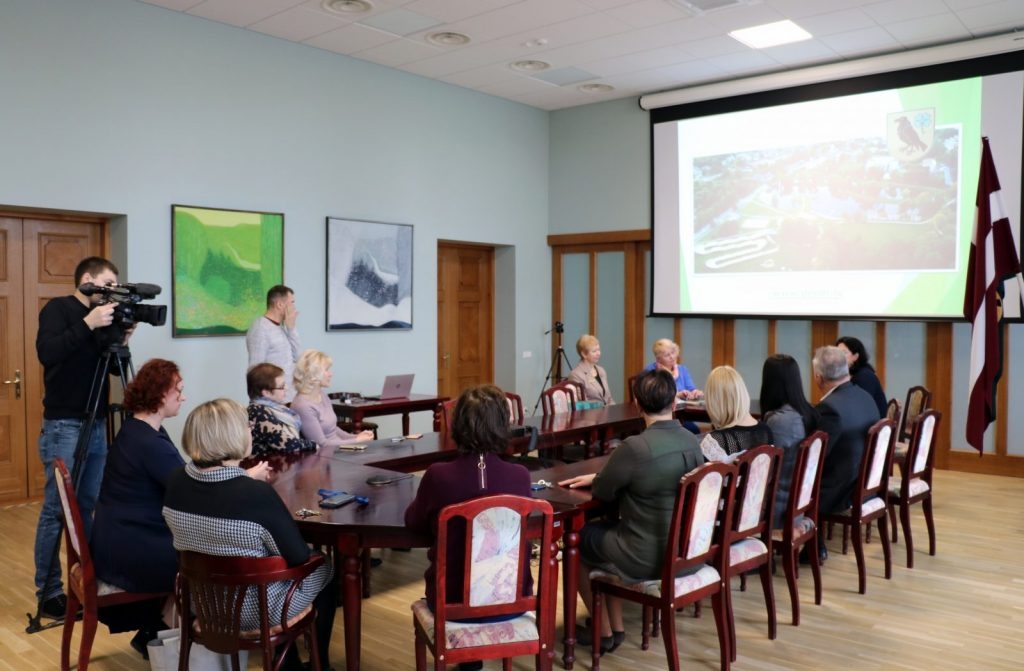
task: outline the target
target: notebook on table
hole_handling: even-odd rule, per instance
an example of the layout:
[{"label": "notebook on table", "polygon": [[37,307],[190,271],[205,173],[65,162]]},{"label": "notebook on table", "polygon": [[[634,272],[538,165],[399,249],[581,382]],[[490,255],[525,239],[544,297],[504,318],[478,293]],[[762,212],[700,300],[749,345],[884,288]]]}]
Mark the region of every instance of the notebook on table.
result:
[{"label": "notebook on table", "polygon": [[406,374],[404,375],[390,375],[385,377],[381,393],[377,395],[364,396],[363,398],[367,400],[384,400],[406,398],[410,395],[414,374]]}]

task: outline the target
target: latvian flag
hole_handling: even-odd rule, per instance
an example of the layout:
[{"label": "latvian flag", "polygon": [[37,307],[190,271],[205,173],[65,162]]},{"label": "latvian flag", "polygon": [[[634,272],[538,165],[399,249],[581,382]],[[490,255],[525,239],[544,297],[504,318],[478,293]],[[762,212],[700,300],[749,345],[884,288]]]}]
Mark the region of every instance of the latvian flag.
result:
[{"label": "latvian flag", "polygon": [[1009,221],[1004,211],[999,184],[987,137],[983,141],[983,149],[976,203],[974,231],[970,252],[964,306],[964,317],[972,323],[972,333],[966,439],[979,453],[983,451],[985,430],[995,420],[996,387],[1002,372],[1002,299],[1004,294],[1003,281],[1012,278],[1016,279],[1024,297],[1024,281]]}]

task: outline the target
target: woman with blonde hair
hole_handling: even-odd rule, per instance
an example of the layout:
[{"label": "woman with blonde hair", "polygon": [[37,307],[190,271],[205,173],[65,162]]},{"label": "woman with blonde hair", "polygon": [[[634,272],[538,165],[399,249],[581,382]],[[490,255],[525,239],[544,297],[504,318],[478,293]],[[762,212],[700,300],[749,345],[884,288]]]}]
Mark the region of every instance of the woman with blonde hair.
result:
[{"label": "woman with blonde hair", "polygon": [[686,366],[679,362],[680,348],[673,340],[663,338],[655,341],[652,348],[655,360],[643,370],[648,371],[662,368],[670,373],[675,381],[678,399],[695,399],[703,397],[703,392],[697,388]]},{"label": "woman with blonde hair", "polygon": [[750,395],[741,376],[732,366],[718,366],[711,371],[705,386],[706,409],[714,429],[703,437],[700,446],[707,461],[731,461],[734,455],[756,446],[773,443],[773,436],[770,427],[750,415]]},{"label": "woman with blonde hair", "polygon": [[[290,568],[305,563],[312,555],[290,511],[270,485],[247,476],[238,464],[251,453],[252,440],[246,410],[234,400],[222,398],[202,403],[189,414],[182,435],[183,448],[192,461],[169,477],[162,515],[172,532],[175,550],[227,556],[282,556]],[[314,602],[317,610],[316,621],[320,669],[330,669],[328,652],[336,609],[336,583],[332,581],[333,565],[327,561],[294,588],[287,617],[292,618]],[[286,581],[271,585],[269,589],[270,626],[281,625],[283,602],[293,583]],[[242,605],[241,630],[259,629],[259,606],[255,592],[250,590]],[[282,668],[294,668],[299,664],[292,646]]]},{"label": "woman with blonde hair", "polygon": [[325,390],[330,385],[333,375],[331,357],[323,352],[311,349],[303,352],[296,364],[294,372],[294,386],[297,393],[290,407],[297,413],[301,421],[301,436],[325,449],[332,449],[346,443],[368,441],[373,439],[373,432],[367,430],[354,434],[341,430],[337,425],[338,420]]},{"label": "woman with blonde hair", "polygon": [[577,341],[576,348],[581,360],[573,369],[568,376],[569,381],[574,382],[583,389],[583,400],[590,401],[599,401],[605,405],[611,405],[615,403],[611,393],[610,384],[605,369],[597,364],[601,356],[600,343],[596,337],[590,334],[584,334]]}]

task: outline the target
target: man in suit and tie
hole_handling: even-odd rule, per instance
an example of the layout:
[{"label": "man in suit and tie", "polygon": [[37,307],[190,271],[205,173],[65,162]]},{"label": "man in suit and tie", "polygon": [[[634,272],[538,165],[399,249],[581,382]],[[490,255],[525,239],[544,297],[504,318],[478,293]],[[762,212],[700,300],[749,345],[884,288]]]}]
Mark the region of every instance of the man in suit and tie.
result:
[{"label": "man in suit and tie", "polygon": [[[820,418],[818,427],[827,432],[829,441],[822,477],[819,501],[821,515],[840,512],[850,506],[852,493],[858,479],[868,429],[881,418],[878,409],[870,394],[852,383],[844,350],[837,347],[828,346],[817,349],[813,359],[814,381],[823,395],[816,407]],[[819,534],[819,549],[823,560],[827,556],[823,535]]]}]

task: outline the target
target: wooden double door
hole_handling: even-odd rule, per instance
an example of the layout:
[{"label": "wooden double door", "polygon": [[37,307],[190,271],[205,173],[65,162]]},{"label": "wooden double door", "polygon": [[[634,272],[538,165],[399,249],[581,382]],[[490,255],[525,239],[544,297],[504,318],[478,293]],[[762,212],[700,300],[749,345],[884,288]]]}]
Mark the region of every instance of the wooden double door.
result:
[{"label": "wooden double door", "polygon": [[73,273],[78,262],[90,255],[105,256],[106,224],[102,219],[59,216],[53,218],[0,211],[0,502],[15,502],[42,495],[44,481],[41,462],[38,457],[37,442],[42,420],[43,370],[34,351],[39,311],[49,299],[73,292]]}]

